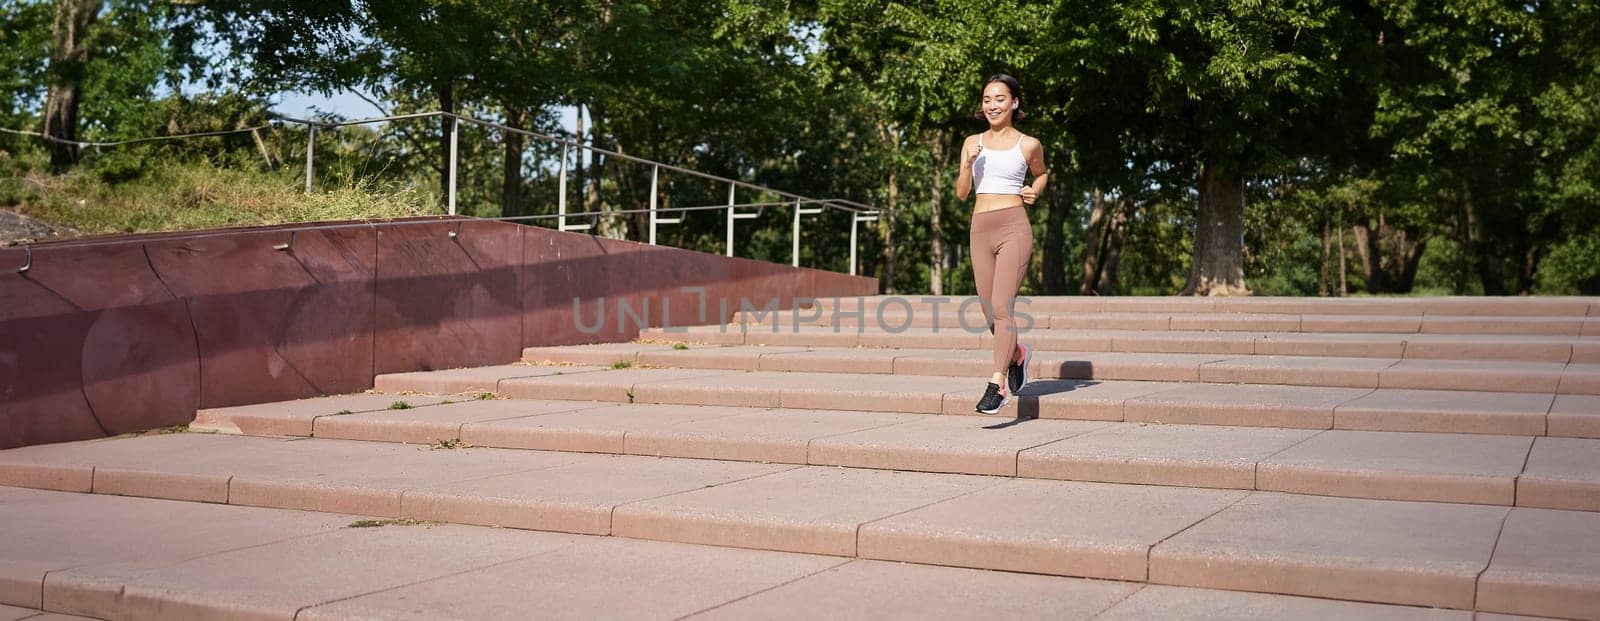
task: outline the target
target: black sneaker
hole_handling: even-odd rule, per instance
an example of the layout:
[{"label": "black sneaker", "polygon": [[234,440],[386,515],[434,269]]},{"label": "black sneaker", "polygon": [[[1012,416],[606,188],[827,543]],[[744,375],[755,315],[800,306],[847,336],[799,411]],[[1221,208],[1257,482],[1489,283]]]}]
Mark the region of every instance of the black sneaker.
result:
[{"label": "black sneaker", "polygon": [[1032,350],[1031,346],[1019,343],[1018,348],[1022,351],[1023,355],[1021,362],[1013,361],[1007,371],[1007,381],[1009,392],[1016,395],[1027,382],[1027,368],[1031,361]]},{"label": "black sneaker", "polygon": [[978,412],[985,414],[996,414],[1007,402],[1007,398],[1001,394],[999,385],[991,382],[987,384],[985,393],[978,403],[975,409]]}]

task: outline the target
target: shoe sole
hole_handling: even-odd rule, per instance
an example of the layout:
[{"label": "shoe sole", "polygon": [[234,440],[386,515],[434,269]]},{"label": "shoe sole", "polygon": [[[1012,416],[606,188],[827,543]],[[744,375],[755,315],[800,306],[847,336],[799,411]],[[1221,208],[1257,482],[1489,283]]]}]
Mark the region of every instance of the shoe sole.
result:
[{"label": "shoe sole", "polygon": [[996,414],[1009,403],[1009,397],[1002,397],[1000,404],[991,410],[975,409],[977,412],[988,415]]},{"label": "shoe sole", "polygon": [[1023,386],[1025,386],[1028,380],[1027,373],[1027,369],[1030,364],[1033,351],[1030,345],[1022,345],[1024,356],[1021,365],[1022,373],[1022,377],[1021,381],[1018,385],[1013,387],[1009,386],[1009,372],[1008,375],[1008,386],[1013,394],[1019,392]]}]

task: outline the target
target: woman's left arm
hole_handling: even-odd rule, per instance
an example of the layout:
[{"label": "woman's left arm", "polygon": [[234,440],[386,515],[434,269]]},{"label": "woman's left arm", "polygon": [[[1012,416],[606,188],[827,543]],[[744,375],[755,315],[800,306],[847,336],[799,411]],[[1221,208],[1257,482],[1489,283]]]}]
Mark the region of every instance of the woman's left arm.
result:
[{"label": "woman's left arm", "polygon": [[1037,139],[1027,138],[1023,145],[1024,154],[1034,178],[1031,184],[1025,186],[1021,191],[1023,202],[1028,205],[1032,205],[1043,192],[1048,182],[1049,174],[1044,162],[1042,144]]}]

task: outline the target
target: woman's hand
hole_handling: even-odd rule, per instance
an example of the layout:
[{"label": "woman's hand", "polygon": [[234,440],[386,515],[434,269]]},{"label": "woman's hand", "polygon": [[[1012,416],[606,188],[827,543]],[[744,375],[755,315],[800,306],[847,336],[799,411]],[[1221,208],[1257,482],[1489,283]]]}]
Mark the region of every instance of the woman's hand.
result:
[{"label": "woman's hand", "polygon": [[978,142],[974,140],[968,142],[962,156],[962,165],[966,167],[970,167],[982,151],[982,146],[977,143]]},{"label": "woman's hand", "polygon": [[1030,186],[1024,186],[1020,192],[1024,205],[1033,205],[1037,198],[1037,192]]}]

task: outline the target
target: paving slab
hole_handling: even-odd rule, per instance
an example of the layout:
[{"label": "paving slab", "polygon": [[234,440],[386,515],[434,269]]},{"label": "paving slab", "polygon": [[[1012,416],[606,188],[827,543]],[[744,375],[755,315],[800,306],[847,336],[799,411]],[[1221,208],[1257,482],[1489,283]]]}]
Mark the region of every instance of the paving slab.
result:
[{"label": "paving slab", "polygon": [[509,379],[502,383],[499,392],[503,395],[516,398],[551,399],[590,401],[630,402],[629,395],[641,384],[665,382],[678,379],[731,375],[738,372],[719,370],[657,369],[615,369],[592,367],[568,367],[575,372],[513,379]]},{"label": "paving slab", "polygon": [[1379,431],[1398,431],[1539,436],[1545,434],[1545,418],[1555,397],[1550,394],[1436,390],[1381,389],[1337,407],[1334,414],[1334,427],[1340,429]]},{"label": "paving slab", "polygon": [[1307,439],[1318,432],[1310,430],[1132,423],[1113,425],[1061,441],[1022,451],[1017,458],[1018,476],[1033,478],[1233,489],[1255,489],[1256,462]]},{"label": "paving slab", "polygon": [[1421,314],[1409,315],[1345,315],[1301,314],[1301,332],[1308,333],[1394,333],[1398,334],[1415,333],[1420,330],[1422,318]]},{"label": "paving slab", "polygon": [[893,362],[893,373],[903,375],[926,376],[955,376],[975,378],[986,378],[993,370],[993,355],[990,349],[974,349],[970,350],[902,350],[902,354],[896,357]]},{"label": "paving slab", "polygon": [[16,607],[0,605],[0,621],[95,621],[91,618],[72,615],[68,615],[46,612],[35,609]]},{"label": "paving slab", "polygon": [[879,376],[817,373],[781,372],[756,374],[747,378],[748,383],[779,391],[779,406],[786,408],[872,411],[876,412],[939,413],[944,410],[944,394],[960,389],[963,385],[982,384],[988,380],[980,378],[958,379],[943,377],[904,375]]},{"label": "paving slab", "polygon": [[1527,317],[1493,316],[1458,316],[1429,314],[1424,316],[1420,329],[1421,333],[1458,334],[1550,335],[1573,336],[1580,334],[1585,316],[1549,316]]},{"label": "paving slab", "polygon": [[[875,330],[863,332],[859,335],[857,345],[864,348],[889,348],[966,349],[982,349],[981,335],[958,328],[942,328],[938,330],[926,330],[910,329],[896,333]],[[986,337],[987,332],[981,334]]]},{"label": "paving slab", "polygon": [[814,440],[870,429],[900,425],[929,417],[910,414],[781,409],[760,411],[646,430],[629,431],[625,439],[625,452],[640,455],[801,464],[808,464],[808,447]]},{"label": "paving slab", "polygon": [[1506,505],[1515,504],[1517,480],[1534,439],[1530,437],[1330,430],[1262,461],[1257,468],[1258,489],[1307,494],[1384,499]]},{"label": "paving slab", "polygon": [[1405,354],[1408,335],[1366,334],[1285,333],[1262,335],[1254,339],[1254,353],[1258,355],[1372,358],[1399,359]]},{"label": "paving slab", "polygon": [[184,618],[291,619],[303,608],[394,588],[525,558],[572,544],[570,536],[446,525],[416,525],[341,529],[326,534],[203,557],[129,577],[125,584],[119,617],[130,621]]},{"label": "paving slab", "polygon": [[1512,336],[1493,334],[1422,334],[1407,336],[1404,355],[1408,359],[1478,360],[1497,360],[1566,363],[1573,356],[1573,338],[1533,336]]},{"label": "paving slab", "polygon": [[1266,334],[1248,332],[1171,332],[1119,333],[1112,337],[1111,351],[1138,353],[1177,353],[1250,355],[1255,353],[1255,341]]},{"label": "paving slab", "polygon": [[504,475],[417,486],[407,492],[402,503],[402,517],[455,523],[601,535],[612,533],[612,511],[617,505],[718,485],[777,472],[794,466],[614,455],[571,454],[557,467]]},{"label": "paving slab", "polygon": [[1247,492],[1019,479],[861,526],[860,556],[865,558],[1069,576],[1144,581],[1149,550],[1153,545],[1244,497]]},{"label": "paving slab", "polygon": [[1600,516],[1595,513],[1516,508],[1507,519],[1492,561],[1479,580],[1477,604],[1480,610],[1505,613],[1592,620],[1600,619]]},{"label": "paving slab", "polygon": [[483,391],[500,393],[499,386],[503,380],[599,370],[603,367],[555,366],[544,366],[525,364],[513,364],[493,366],[377,375],[375,379],[376,390],[388,393],[415,392],[442,395]]},{"label": "paving slab", "polygon": [[102,439],[79,442],[27,447],[0,452],[0,484],[53,490],[153,497],[202,502],[225,503],[228,499],[229,474],[214,467],[220,462],[247,463],[267,466],[277,459],[278,448],[290,442],[282,438],[229,436],[195,432],[135,437]]},{"label": "paving slab", "polygon": [[1156,546],[1151,553],[1150,581],[1155,583],[1445,608],[1472,609],[1477,575],[1487,566],[1502,520],[1510,508],[1337,498],[1255,492],[1248,498]]},{"label": "paving slab", "polygon": [[1174,314],[1170,325],[1170,330],[1233,331],[1298,332],[1301,328],[1301,320],[1299,314],[1259,313],[1191,313],[1191,314]]},{"label": "paving slab", "polygon": [[1049,313],[1045,315],[1047,325],[1051,330],[1066,329],[1097,330],[1125,330],[1164,331],[1170,328],[1172,315],[1156,313],[1111,313]]},{"label": "paving slab", "polygon": [[624,453],[624,438],[628,433],[668,428],[697,421],[747,414],[761,410],[741,407],[640,404],[597,404],[592,408],[572,412],[542,415],[463,425],[461,432],[462,441],[476,446],[543,450],[606,453]]},{"label": "paving slab", "polygon": [[221,408],[202,409],[197,412],[195,420],[190,426],[191,430],[251,435],[310,436],[315,418],[342,413],[357,413],[385,410],[400,401],[415,407],[431,405],[444,401],[443,397],[424,395],[401,395],[377,393],[363,393]]},{"label": "paving slab", "polygon": [[373,412],[318,417],[313,426],[314,436],[319,438],[426,444],[459,439],[462,425],[473,423],[595,407],[593,403],[521,399],[490,399],[443,404],[433,407],[392,410],[386,409]]},{"label": "paving slab", "polygon": [[[1065,329],[1049,330],[1037,327],[1019,334],[1019,342],[1030,344],[1039,351],[1090,352],[1112,352],[1113,332]],[[987,352],[993,352],[993,336],[986,331],[978,335],[979,341],[977,347],[969,348]]]},{"label": "paving slab", "polygon": [[717,325],[710,326],[690,326],[686,328],[674,328],[670,331],[663,327],[649,328],[641,331],[638,340],[647,341],[680,342],[707,345],[738,345],[744,343],[744,334],[736,331],[728,331]]},{"label": "paving slab", "polygon": [[656,351],[644,351],[640,353],[637,361],[639,365],[647,367],[741,370],[757,370],[761,368],[761,361],[767,356],[786,353],[809,351],[800,347],[724,346],[722,347],[693,347],[682,350],[668,348]]},{"label": "paving slab", "polygon": [[[1124,404],[1128,399],[1176,389],[1176,384],[1164,382],[1089,380],[1036,379],[1029,382],[1002,411],[998,416],[1009,418],[1119,421],[1123,419]],[[986,388],[974,387],[969,389],[945,394],[943,413],[972,415]]]},{"label": "paving slab", "polygon": [[1564,394],[1600,395],[1600,364],[1584,363],[1572,363],[1567,365],[1561,376],[1558,392]]},{"label": "paving slab", "polygon": [[855,557],[857,550],[857,529],[864,523],[995,485],[1000,480],[984,477],[818,467],[805,467],[753,479],[616,507],[613,516],[613,534],[625,537]]},{"label": "paving slab", "polygon": [[1097,616],[1095,621],[1132,621],[1154,619],[1180,619],[1231,621],[1276,621],[1285,619],[1331,621],[1358,619],[1369,621],[1472,621],[1474,614],[1468,611],[1432,609],[1265,594],[1152,585],[1146,587]]},{"label": "paving slab", "polygon": [[842,327],[836,330],[829,326],[779,326],[775,331],[770,327],[750,326],[744,333],[744,345],[829,347],[855,347],[860,344],[861,329],[857,327]]},{"label": "paving slab", "polygon": [[1363,389],[1296,386],[1210,384],[1189,384],[1171,390],[1129,399],[1124,403],[1124,417],[1127,421],[1156,423],[1327,429],[1332,427],[1335,408],[1371,392]]},{"label": "paving slab", "polygon": [[639,363],[639,357],[646,352],[672,351],[673,345],[662,343],[621,342],[623,343],[602,343],[583,345],[540,347],[527,347],[522,350],[522,361],[535,365],[548,366],[563,364],[608,367],[620,363],[631,365]]},{"label": "paving slab", "polygon": [[[62,581],[66,569],[92,567],[104,574],[133,572],[198,556],[319,533],[341,526],[353,518],[323,514],[295,514],[237,507],[0,487],[0,522],[7,525],[8,536],[0,537],[0,604],[102,617],[100,606],[117,594],[80,581]],[[53,581],[46,586],[47,572]]]},{"label": "paving slab", "polygon": [[1594,439],[1540,437],[1536,439],[1525,468],[1518,482],[1516,504],[1523,506],[1600,512],[1600,440]]},{"label": "paving slab", "polygon": [[341,621],[349,619],[448,619],[475,620],[570,619],[675,619],[798,580],[844,562],[836,558],[658,542],[574,537],[578,543],[534,557],[307,609],[297,618],[303,621]]},{"label": "paving slab", "polygon": [[1403,360],[1381,372],[1380,387],[1386,388],[1539,393],[1555,393],[1562,376],[1564,363],[1547,363],[1502,361],[1451,360]]},{"label": "paving slab", "polygon": [[760,357],[759,368],[764,371],[786,371],[840,373],[884,374],[893,373],[895,358],[920,353],[896,349],[846,349],[828,348],[797,352],[775,353]]},{"label": "paving slab", "polygon": [[1174,382],[1199,381],[1199,370],[1201,365],[1234,357],[1226,354],[1167,354],[1100,352],[1069,352],[1041,351],[1035,354],[1033,376],[1041,378],[1137,380]]},{"label": "paving slab", "polygon": [[353,513],[386,517],[401,517],[402,498],[410,489],[443,483],[555,467],[569,462],[575,455],[480,448],[439,449],[423,446],[328,440],[308,440],[288,444],[278,452],[276,464],[268,468],[252,464],[230,468],[225,462],[217,467],[231,473],[229,503],[234,504],[302,510]]},{"label": "paving slab", "polygon": [[1014,619],[1087,620],[1138,590],[1138,585],[1116,582],[1072,579],[955,568],[856,560],[688,618],[695,621],[758,619],[803,621],[813,619]]},{"label": "paving slab", "polygon": [[1548,435],[1553,436],[1600,438],[1600,396],[1588,395],[1564,395],[1557,395],[1548,416]]},{"label": "paving slab", "polygon": [[972,417],[919,417],[925,420],[814,439],[809,444],[809,463],[864,468],[1007,476],[1016,476],[1018,452],[1099,429],[1108,423],[1078,421],[1030,420],[997,421]]},{"label": "paving slab", "polygon": [[[1571,363],[1590,364],[1600,363],[1600,339],[1587,337],[1572,342],[1572,350]],[[1600,325],[1600,321],[1596,321],[1596,325]]]},{"label": "paving slab", "polygon": [[1380,372],[1396,364],[1396,360],[1382,359],[1294,356],[1249,356],[1207,363],[1200,366],[1198,371],[1199,381],[1227,383],[1274,384],[1361,388],[1378,388]]}]

